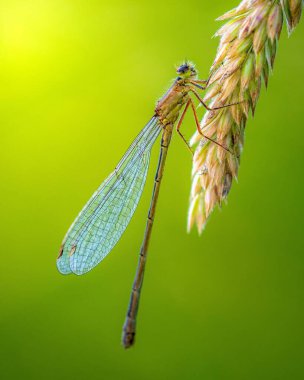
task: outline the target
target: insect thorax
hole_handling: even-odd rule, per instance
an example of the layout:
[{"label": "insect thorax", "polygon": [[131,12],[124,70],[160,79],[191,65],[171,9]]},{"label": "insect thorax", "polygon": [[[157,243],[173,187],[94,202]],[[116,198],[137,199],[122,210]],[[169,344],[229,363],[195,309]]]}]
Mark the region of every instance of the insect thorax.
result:
[{"label": "insect thorax", "polygon": [[155,111],[158,116],[164,125],[169,123],[174,124],[177,119],[178,119],[181,109],[185,104],[189,98],[188,91],[187,87],[183,84],[175,83],[165,95],[158,102]]}]

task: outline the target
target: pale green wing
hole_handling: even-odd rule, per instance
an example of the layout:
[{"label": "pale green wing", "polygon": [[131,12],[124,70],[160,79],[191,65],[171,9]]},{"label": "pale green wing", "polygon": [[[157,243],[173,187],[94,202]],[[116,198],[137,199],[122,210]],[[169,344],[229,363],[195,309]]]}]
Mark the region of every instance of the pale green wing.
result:
[{"label": "pale green wing", "polygon": [[68,274],[72,272],[79,275],[86,273],[98,264],[113,248],[125,230],[137,206],[142,193],[146,178],[149,164],[150,152],[153,145],[162,128],[157,118],[154,116],[136,138],[114,171],[101,185],[80,213],[68,231],[63,241],[57,263],[58,270],[64,274]]}]

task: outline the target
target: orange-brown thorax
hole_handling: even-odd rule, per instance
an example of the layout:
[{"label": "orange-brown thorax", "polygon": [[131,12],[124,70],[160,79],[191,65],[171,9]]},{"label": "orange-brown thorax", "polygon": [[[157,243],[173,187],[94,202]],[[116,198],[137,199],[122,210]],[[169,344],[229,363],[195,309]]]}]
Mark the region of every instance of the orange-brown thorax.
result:
[{"label": "orange-brown thorax", "polygon": [[159,100],[155,109],[155,113],[159,118],[163,125],[174,124],[178,118],[182,108],[187,102],[189,98],[189,88],[186,84],[184,80],[182,81],[177,80],[171,87],[163,97]]},{"label": "orange-brown thorax", "polygon": [[155,112],[162,124],[165,126],[169,124],[173,125],[179,117],[180,112],[184,105],[188,102],[189,98],[189,92],[191,89],[190,85],[197,77],[197,72],[193,63],[186,61],[181,65],[177,68],[177,72],[178,76],[174,83],[163,97],[159,100],[155,109]]}]

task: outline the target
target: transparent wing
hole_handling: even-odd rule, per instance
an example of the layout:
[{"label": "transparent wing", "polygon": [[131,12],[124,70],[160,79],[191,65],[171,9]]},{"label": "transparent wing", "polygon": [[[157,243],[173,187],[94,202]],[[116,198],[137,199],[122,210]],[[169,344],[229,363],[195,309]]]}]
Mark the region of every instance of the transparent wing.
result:
[{"label": "transparent wing", "polygon": [[136,138],[113,172],[101,185],[88,202],[78,216],[68,231],[63,241],[57,261],[57,266],[59,271],[64,274],[74,273],[79,275],[87,272],[97,265],[112,249],[120,238],[129,223],[141,196],[146,179],[149,162],[151,148],[162,128],[157,118],[153,117]]}]

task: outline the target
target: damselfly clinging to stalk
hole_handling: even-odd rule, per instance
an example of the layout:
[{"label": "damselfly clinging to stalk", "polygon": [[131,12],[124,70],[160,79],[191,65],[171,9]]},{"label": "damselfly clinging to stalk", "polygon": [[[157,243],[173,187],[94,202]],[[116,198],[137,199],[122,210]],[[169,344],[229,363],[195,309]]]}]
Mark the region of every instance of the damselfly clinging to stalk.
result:
[{"label": "damselfly clinging to stalk", "polygon": [[[155,109],[155,114],[135,139],[113,172],[101,185],[80,213],[68,231],[62,243],[57,261],[57,266],[60,272],[64,274],[74,273],[80,275],[89,271],[105,258],[115,245],[128,225],[142,193],[147,174],[151,149],[159,134],[162,133],[159,159],[155,179],[151,203],[148,215],[144,238],[140,253],[139,260],[126,319],[123,330],[123,347],[129,347],[134,343],[136,318],[143,279],[147,253],[162,176],[173,129],[176,123],[176,130],[190,150],[189,145],[181,133],[180,128],[186,112],[190,106],[193,112],[197,130],[207,139],[227,150],[225,146],[209,137],[202,134],[195,106],[192,97],[196,97],[205,108],[210,109],[201,98],[197,90],[204,90],[209,82],[197,79],[197,72],[193,64],[186,62],[177,69],[178,76],[165,95],[159,100]],[[211,108],[217,110],[234,104]]]}]

